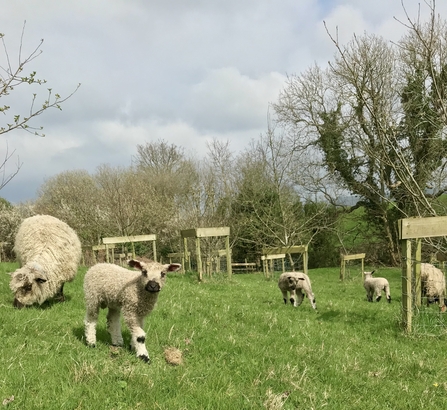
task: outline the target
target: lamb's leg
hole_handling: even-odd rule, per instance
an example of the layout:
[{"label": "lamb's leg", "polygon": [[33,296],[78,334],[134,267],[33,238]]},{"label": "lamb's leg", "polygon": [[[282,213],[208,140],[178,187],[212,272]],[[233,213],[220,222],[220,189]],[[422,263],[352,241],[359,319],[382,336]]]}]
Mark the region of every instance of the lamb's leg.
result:
[{"label": "lamb's leg", "polygon": [[112,340],[112,345],[117,346],[123,346],[123,341],[121,329],[120,315],[121,313],[119,309],[115,309],[109,308],[107,316],[107,328]]},{"label": "lamb's leg", "polygon": [[302,303],[304,298],[304,294],[303,294],[301,289],[297,289],[296,293],[297,295],[297,302],[295,306],[300,306]]},{"label": "lamb's leg", "polygon": [[284,303],[287,304],[287,291],[285,291],[281,290],[283,297]]},{"label": "lamb's leg", "polygon": [[310,290],[306,292],[306,294],[308,298],[313,309],[317,310],[316,303],[316,302],[314,294],[313,294]]},{"label": "lamb's leg", "polygon": [[94,308],[88,307],[87,310],[86,315],[84,320],[86,341],[89,346],[94,347],[96,344],[96,327],[98,318],[99,310],[99,306],[92,307]]},{"label": "lamb's leg", "polygon": [[136,356],[146,362],[150,363],[149,355],[145,345],[146,335],[143,329],[143,318],[139,318],[128,317],[124,316],[126,324],[130,330],[131,334],[131,348],[136,351]]},{"label": "lamb's leg", "polygon": [[375,293],[376,298],[375,299],[376,302],[379,302],[381,299],[381,290],[377,290]]},{"label": "lamb's leg", "polygon": [[291,304],[295,307],[297,306],[296,301],[296,294],[295,290],[290,290],[290,300]]},{"label": "lamb's leg", "polygon": [[391,303],[391,299],[389,286],[388,285],[385,289],[386,296],[388,303]]}]

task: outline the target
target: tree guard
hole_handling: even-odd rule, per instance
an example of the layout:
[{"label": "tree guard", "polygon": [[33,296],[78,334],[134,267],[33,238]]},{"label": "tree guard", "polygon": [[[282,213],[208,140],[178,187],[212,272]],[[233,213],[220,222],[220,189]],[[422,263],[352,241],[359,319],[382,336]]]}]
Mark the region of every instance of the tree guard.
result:
[{"label": "tree guard", "polygon": [[[412,329],[412,318],[413,304],[411,283],[413,270],[415,277],[415,288],[416,296],[415,303],[420,305],[421,301],[421,238],[447,236],[447,217],[442,217],[412,218],[402,219],[398,221],[399,237],[401,241],[402,253],[402,320],[405,330],[410,333]],[[414,257],[412,251],[412,239],[416,242]]]},{"label": "tree guard", "polygon": [[340,280],[344,281],[345,275],[346,265],[346,261],[352,260],[356,260],[361,259],[361,263],[362,279],[364,279],[364,259],[366,255],[365,253],[361,253],[359,254],[343,255],[342,253],[341,258],[340,279]]},{"label": "tree guard", "polygon": [[[263,248],[262,253],[261,259],[263,262],[263,268],[265,276],[269,278],[269,270],[268,263],[274,259],[278,259],[271,256],[286,254],[302,254],[303,260],[303,271],[307,276],[308,272],[308,245],[297,245],[295,246],[282,247],[272,248]],[[283,272],[285,272],[284,260],[283,262]]]},{"label": "tree guard", "polygon": [[[195,238],[195,247],[197,262],[197,266],[199,277],[199,281],[203,279],[202,257],[201,256],[200,239],[208,237],[225,237],[225,249],[227,264],[227,272],[229,277],[233,276],[232,275],[231,256],[229,236],[230,234],[230,227],[213,227],[209,228],[198,228],[183,230],[181,232],[181,236],[183,240],[184,252],[186,255],[188,251],[187,246],[187,238]],[[189,269],[191,269],[191,263],[189,259]]]},{"label": "tree guard", "polygon": [[[156,234],[150,234],[148,235],[125,236],[119,237],[107,237],[102,239],[103,244],[105,245],[106,251],[106,261],[109,262],[109,254],[108,250],[110,245],[115,245],[122,243],[132,243],[132,256],[135,257],[135,252],[133,244],[136,242],[152,242],[153,251],[153,255],[154,261],[157,261],[156,246]],[[114,255],[113,246],[112,249],[112,262],[114,259]]]}]

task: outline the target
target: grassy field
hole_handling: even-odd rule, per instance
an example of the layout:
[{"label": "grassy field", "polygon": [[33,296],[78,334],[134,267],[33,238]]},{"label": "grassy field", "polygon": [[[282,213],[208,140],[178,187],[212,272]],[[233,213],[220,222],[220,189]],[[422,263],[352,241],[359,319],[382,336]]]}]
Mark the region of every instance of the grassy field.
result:
[{"label": "grassy field", "polygon": [[[415,320],[415,333],[405,335],[399,325],[401,317],[401,282],[399,269],[379,269],[377,275],[388,277],[391,286],[393,302],[367,303],[359,269],[351,269],[347,281],[339,282],[339,268],[310,270],[319,313],[312,310],[307,298],[299,308],[284,305],[277,284],[278,272],[273,280],[266,280],[262,274],[237,274],[231,279],[216,277],[198,283],[194,274],[170,274],[159,299],[158,306],[146,320],[147,346],[153,363],[148,365],[137,359],[128,348],[112,348],[105,327],[105,312],[101,314],[98,326],[98,346],[92,349],[85,346],[83,331],[84,310],[82,284],[85,268],[81,269],[75,281],[65,286],[67,302],[17,310],[13,308],[7,272],[15,269],[16,264],[0,264],[0,341],[0,401],[6,409],[229,409],[393,409],[444,408],[447,401],[446,323],[436,306],[424,308]],[[166,362],[163,351],[168,347],[176,347],[183,352],[183,364],[174,367]],[[124,326],[125,344],[129,345],[130,335]]]}]

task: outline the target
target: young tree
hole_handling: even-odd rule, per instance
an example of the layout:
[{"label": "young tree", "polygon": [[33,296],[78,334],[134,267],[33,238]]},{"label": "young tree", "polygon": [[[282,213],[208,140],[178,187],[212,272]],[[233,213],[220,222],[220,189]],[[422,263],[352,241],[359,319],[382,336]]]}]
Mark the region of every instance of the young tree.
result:
[{"label": "young tree", "polygon": [[[65,97],[63,97],[48,87],[43,98],[39,98],[35,88],[46,84],[46,80],[38,77],[36,72],[29,68],[34,59],[41,55],[43,40],[40,41],[33,51],[27,55],[22,55],[22,48],[24,39],[25,27],[24,24],[22,31],[19,48],[17,55],[17,60],[12,58],[5,41],[5,35],[0,32],[0,40],[2,44],[3,51],[0,55],[0,114],[3,114],[5,120],[4,125],[0,125],[0,136],[15,130],[23,130],[43,137],[43,126],[34,125],[32,120],[48,110],[53,108],[61,110],[62,104],[68,100],[79,88],[80,83],[72,93]],[[20,162],[18,162],[13,172],[9,173],[6,172],[6,165],[14,153],[7,150],[0,165],[0,173],[2,173],[2,178],[0,178],[0,189],[6,185],[19,171],[20,167]],[[10,95],[25,86],[33,87],[33,94],[26,113],[19,107],[24,102],[17,99],[13,99]]]},{"label": "young tree", "polygon": [[311,236],[303,216],[303,208],[300,195],[289,177],[288,172],[293,156],[288,148],[284,134],[276,135],[273,129],[269,128],[268,132],[244,152],[240,154],[237,169],[237,193],[232,205],[231,226],[237,237],[238,244],[234,252],[237,257],[259,255],[263,247],[274,246],[289,246],[307,243]]}]

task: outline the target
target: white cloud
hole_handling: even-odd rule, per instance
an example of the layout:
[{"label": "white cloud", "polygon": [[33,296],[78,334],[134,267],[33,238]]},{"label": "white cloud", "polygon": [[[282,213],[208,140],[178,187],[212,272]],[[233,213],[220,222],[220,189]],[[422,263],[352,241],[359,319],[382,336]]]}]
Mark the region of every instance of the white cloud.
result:
[{"label": "white cloud", "polygon": [[261,124],[266,125],[267,112],[269,103],[277,99],[280,89],[284,86],[285,76],[278,73],[270,73],[254,79],[242,74],[234,67],[229,67],[210,71],[206,77],[199,83],[193,86],[186,105],[186,115],[192,119],[192,123],[201,130],[214,131],[219,132],[239,129],[243,130],[258,129]]},{"label": "white cloud", "polygon": [[[279,0],[274,2],[267,0],[106,0],[63,2],[52,0],[14,0],[2,4],[2,14],[9,16],[1,22],[12,61],[16,61],[23,21],[27,20],[23,48],[24,54],[31,52],[43,37],[43,54],[29,65],[29,70],[36,70],[56,92],[67,96],[80,81],[82,87],[63,107],[63,111],[50,111],[35,120],[35,126],[43,125],[46,138],[42,139],[23,133],[7,134],[8,142],[24,162],[21,172],[0,195],[14,201],[34,198],[36,190],[46,178],[68,169],[86,169],[92,172],[101,164],[127,166],[138,144],[162,139],[183,147],[198,156],[204,156],[211,139],[229,140],[233,151],[243,150],[266,129],[269,103],[275,102],[287,75],[301,72],[316,62],[323,65],[334,56],[335,49],[322,24],[324,20],[332,34],[337,28],[341,41],[349,41],[354,33],[373,32],[391,39],[397,39],[405,30],[393,17],[405,19],[400,0],[378,0],[371,2],[356,0]],[[33,90],[25,88],[25,95],[18,102],[17,109],[27,111]],[[419,0],[406,0],[405,5],[411,17],[417,16]],[[436,6],[446,16],[447,1]],[[6,64],[0,51],[0,67]],[[39,90],[39,95],[45,95],[46,85]],[[0,157],[7,148],[0,144]],[[421,8],[427,17],[427,9],[423,3]]]}]

